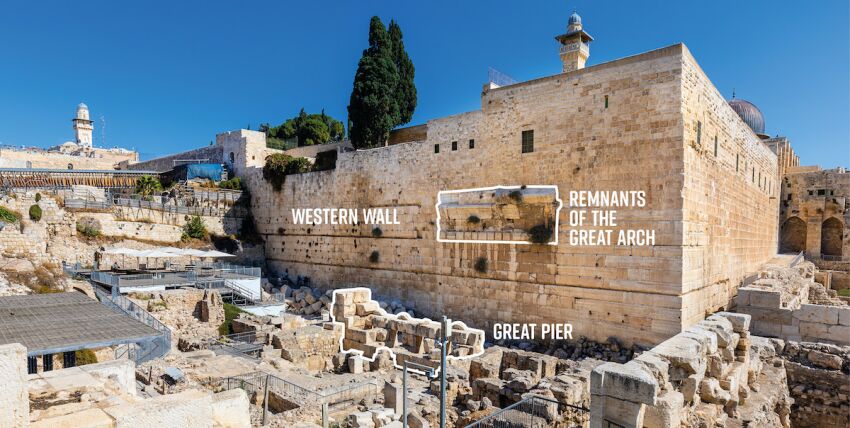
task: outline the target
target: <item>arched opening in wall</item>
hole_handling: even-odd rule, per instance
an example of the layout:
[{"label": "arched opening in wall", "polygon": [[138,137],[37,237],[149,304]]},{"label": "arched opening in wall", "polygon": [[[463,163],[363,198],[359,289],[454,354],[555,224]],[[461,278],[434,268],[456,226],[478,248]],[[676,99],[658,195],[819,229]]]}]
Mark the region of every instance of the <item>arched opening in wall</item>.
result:
[{"label": "arched opening in wall", "polygon": [[73,170],[74,168],[73,164],[71,163],[70,162],[67,166],[68,171],[69,170]]},{"label": "arched opening in wall", "polygon": [[843,225],[841,221],[834,217],[832,217],[823,222],[821,230],[821,256],[842,256],[843,232]]},{"label": "arched opening in wall", "polygon": [[230,152],[229,155],[230,162],[231,166],[235,163],[235,156],[234,152]]},{"label": "arched opening in wall", "polygon": [[780,233],[780,253],[798,253],[805,250],[806,237],[807,233],[806,227],[806,223],[798,217],[791,217],[783,223]]}]

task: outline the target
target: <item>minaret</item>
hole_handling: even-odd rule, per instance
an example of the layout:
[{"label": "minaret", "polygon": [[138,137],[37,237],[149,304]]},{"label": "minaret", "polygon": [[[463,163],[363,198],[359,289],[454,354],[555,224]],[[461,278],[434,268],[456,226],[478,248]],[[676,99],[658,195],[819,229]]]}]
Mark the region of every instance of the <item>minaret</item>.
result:
[{"label": "minaret", "polygon": [[586,60],[589,56],[589,42],[593,41],[592,37],[582,29],[581,17],[574,11],[568,19],[567,33],[555,37],[560,44],[560,55],[563,65],[563,72],[569,72],[584,68]]},{"label": "minaret", "polygon": [[80,103],[77,108],[76,117],[72,120],[76,138],[76,142],[79,146],[91,148],[92,146],[93,121],[90,120],[88,107],[84,103]]}]

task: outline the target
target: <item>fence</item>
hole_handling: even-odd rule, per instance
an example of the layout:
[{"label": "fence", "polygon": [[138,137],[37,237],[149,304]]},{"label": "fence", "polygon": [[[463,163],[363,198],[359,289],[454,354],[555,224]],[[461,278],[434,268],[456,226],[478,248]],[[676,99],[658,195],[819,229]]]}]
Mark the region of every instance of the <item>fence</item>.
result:
[{"label": "fence", "polygon": [[583,427],[583,420],[589,416],[589,409],[560,402],[550,398],[532,395],[467,426],[465,428],[511,428],[515,427],[532,428],[540,428],[552,426],[561,421],[566,420],[573,424],[568,426]]},{"label": "fence", "polygon": [[269,373],[258,371],[236,376],[208,381],[205,385],[216,390],[225,390],[237,388],[245,389],[249,393],[265,393],[265,388],[274,393],[302,407],[332,405],[348,401],[355,401],[370,396],[376,396],[378,392],[378,380],[374,379],[327,390],[315,391]]},{"label": "fence", "polygon": [[[137,349],[133,346],[129,345],[123,348],[126,355],[138,364],[140,364],[163,356],[169,352],[171,348],[171,333],[170,329],[139,306],[134,303],[129,299],[121,295],[109,294],[102,290],[99,285],[93,285],[93,289],[99,301],[103,304],[118,312],[131,317],[149,326],[161,333],[161,335],[152,341],[139,343]],[[121,357],[118,353],[115,357]]]},{"label": "fence", "polygon": [[794,267],[802,261],[804,260],[804,252],[802,251],[797,255],[792,260],[789,265],[789,267]]}]

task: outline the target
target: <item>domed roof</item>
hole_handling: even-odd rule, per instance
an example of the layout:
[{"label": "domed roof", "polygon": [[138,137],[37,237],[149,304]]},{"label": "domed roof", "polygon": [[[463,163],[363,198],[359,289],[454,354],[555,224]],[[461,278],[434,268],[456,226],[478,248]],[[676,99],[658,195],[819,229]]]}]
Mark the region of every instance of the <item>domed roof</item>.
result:
[{"label": "domed roof", "polygon": [[81,103],[78,105],[78,109],[88,109],[87,105],[83,103]]},{"label": "domed roof", "polygon": [[575,11],[569,16],[568,21],[568,25],[579,24],[581,24],[581,18]]},{"label": "domed roof", "polygon": [[765,130],[765,124],[763,115],[759,109],[753,104],[746,100],[733,98],[728,103],[732,108],[741,118],[756,134],[763,135]]}]

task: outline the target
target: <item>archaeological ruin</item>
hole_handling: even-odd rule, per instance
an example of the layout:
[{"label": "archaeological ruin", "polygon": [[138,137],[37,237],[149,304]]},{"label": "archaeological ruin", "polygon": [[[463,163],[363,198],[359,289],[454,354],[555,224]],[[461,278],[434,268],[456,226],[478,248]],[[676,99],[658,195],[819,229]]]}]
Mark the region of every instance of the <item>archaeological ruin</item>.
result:
[{"label": "archaeological ruin", "polygon": [[[845,167],[803,166],[788,137],[767,135],[764,117],[756,105],[734,95],[727,101],[682,42],[602,63],[588,63],[592,38],[575,11],[557,40],[561,73],[522,82],[491,78],[480,91],[480,108],[393,130],[383,146],[359,150],[348,140],[284,149],[269,147],[266,132],[241,129],[219,133],[208,146],[142,161],[134,150],[94,148],[88,106],[80,104],[72,122],[76,140],[48,150],[0,147],[0,385],[0,427],[288,427],[304,428],[549,427],[633,428],[714,427],[848,427],[850,421],[850,173]],[[309,168],[270,178],[267,159],[301,159]]]}]

